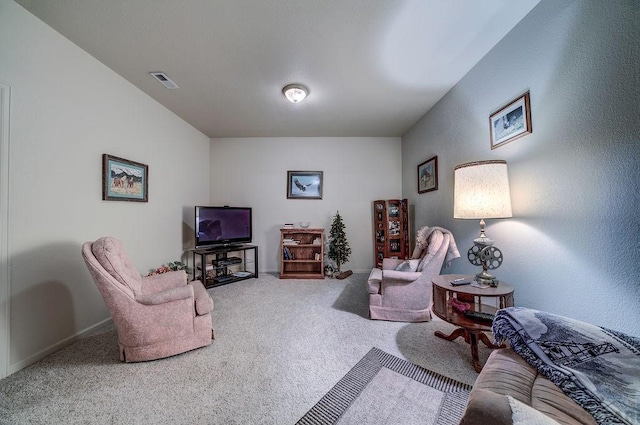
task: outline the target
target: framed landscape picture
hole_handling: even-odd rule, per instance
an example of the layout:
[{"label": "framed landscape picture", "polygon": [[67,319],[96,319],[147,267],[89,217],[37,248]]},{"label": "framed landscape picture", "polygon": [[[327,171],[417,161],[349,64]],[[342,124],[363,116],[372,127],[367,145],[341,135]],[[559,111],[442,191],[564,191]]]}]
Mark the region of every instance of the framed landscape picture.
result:
[{"label": "framed landscape picture", "polygon": [[531,133],[532,128],[529,91],[512,101],[494,113],[490,115],[490,127],[491,149],[494,149],[505,144]]},{"label": "framed landscape picture", "polygon": [[437,156],[435,156],[422,163],[417,166],[418,188],[418,193],[423,193],[431,191],[434,191],[438,189],[438,171]]},{"label": "framed landscape picture", "polygon": [[102,199],[109,201],[123,201],[148,202],[148,166],[143,164],[106,154],[103,154],[102,191]]},{"label": "framed landscape picture", "polygon": [[322,199],[322,191],[323,171],[287,171],[287,199]]}]

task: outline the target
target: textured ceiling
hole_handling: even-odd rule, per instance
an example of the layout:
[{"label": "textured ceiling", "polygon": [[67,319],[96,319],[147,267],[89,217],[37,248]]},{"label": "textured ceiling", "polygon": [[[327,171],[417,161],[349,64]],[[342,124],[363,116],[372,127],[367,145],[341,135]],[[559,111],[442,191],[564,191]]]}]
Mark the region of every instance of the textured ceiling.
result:
[{"label": "textured ceiling", "polygon": [[[209,137],[364,136],[401,136],[458,81],[537,4],[539,0],[148,0],[15,0],[21,5],[76,44]],[[280,89],[288,83],[302,83],[310,88],[310,97],[296,105],[287,102]],[[178,84],[179,89],[168,90],[148,74],[153,71],[162,71]]]}]

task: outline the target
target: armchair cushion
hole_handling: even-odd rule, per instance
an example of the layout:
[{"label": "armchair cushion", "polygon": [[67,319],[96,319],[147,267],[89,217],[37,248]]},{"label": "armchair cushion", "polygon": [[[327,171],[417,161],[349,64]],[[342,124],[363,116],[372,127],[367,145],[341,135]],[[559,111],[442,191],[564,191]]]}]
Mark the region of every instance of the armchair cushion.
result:
[{"label": "armchair cushion", "polygon": [[421,277],[423,273],[419,272],[409,272],[393,270],[383,270],[382,275],[384,280],[388,279],[403,282],[412,282]]},{"label": "armchair cushion", "polygon": [[392,270],[399,266],[404,260],[399,259],[395,258],[385,258],[383,259],[382,268],[384,270]]},{"label": "armchair cushion", "polygon": [[159,292],[144,294],[137,296],[136,299],[139,303],[147,305],[158,305],[182,299],[188,299],[193,297],[193,287],[184,285],[186,286],[177,287],[167,290]]},{"label": "armchair cushion", "polygon": [[395,270],[403,272],[416,272],[420,261],[419,259],[413,259],[411,260],[407,260],[402,262],[395,267]]},{"label": "armchair cushion", "polygon": [[183,286],[187,284],[187,273],[183,270],[177,270],[164,273],[146,276],[142,277],[141,289],[142,293],[149,293],[163,291],[179,286]]},{"label": "armchair cushion", "polygon": [[96,240],[92,245],[91,248],[93,255],[105,271],[121,284],[126,286],[135,293],[140,292],[142,278],[132,262],[126,253],[121,242],[114,238],[107,237]]},{"label": "armchair cushion", "polygon": [[[436,256],[441,254],[438,248],[441,247],[444,242],[445,237],[443,233],[438,231],[432,233],[429,239],[429,244],[427,248],[427,252],[425,254],[420,260],[417,271],[423,271],[428,264],[433,261]],[[444,255],[441,260],[437,259],[441,266],[438,268],[438,275],[442,264],[444,261]],[[447,247],[449,244],[447,242]]]}]

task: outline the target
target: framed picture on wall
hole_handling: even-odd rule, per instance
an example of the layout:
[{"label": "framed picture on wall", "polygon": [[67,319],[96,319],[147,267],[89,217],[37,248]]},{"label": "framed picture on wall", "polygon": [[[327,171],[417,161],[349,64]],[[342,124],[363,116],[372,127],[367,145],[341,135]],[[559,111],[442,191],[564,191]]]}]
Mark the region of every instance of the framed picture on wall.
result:
[{"label": "framed picture on wall", "polygon": [[322,199],[322,189],[323,171],[287,171],[287,199]]},{"label": "framed picture on wall", "polygon": [[422,163],[417,166],[418,189],[418,193],[423,193],[431,191],[434,191],[438,189],[438,169],[437,156],[435,156]]},{"label": "framed picture on wall", "polygon": [[528,134],[532,133],[530,98],[529,92],[526,93],[505,105],[497,111],[490,115],[490,129],[491,149],[494,149]]},{"label": "framed picture on wall", "polygon": [[103,154],[102,181],[102,199],[109,201],[123,201],[148,202],[148,166],[144,164],[128,160],[107,154]]}]

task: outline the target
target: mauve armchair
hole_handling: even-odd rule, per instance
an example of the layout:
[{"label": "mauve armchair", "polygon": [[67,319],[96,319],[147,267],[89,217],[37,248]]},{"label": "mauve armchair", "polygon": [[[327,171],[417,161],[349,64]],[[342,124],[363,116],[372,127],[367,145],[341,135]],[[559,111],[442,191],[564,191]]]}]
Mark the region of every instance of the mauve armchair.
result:
[{"label": "mauve armchair", "polygon": [[121,242],[113,237],[104,237],[92,242],[85,242],[82,247],[82,254],[86,264],[109,310],[117,330],[120,356],[120,361],[131,362],[153,360],[174,355],[211,344],[213,333],[211,314],[213,307],[213,301],[200,281],[187,282],[187,273],[183,270],[143,277],[139,273],[126,253]]},{"label": "mauve armchair", "polygon": [[423,227],[418,233],[416,247],[411,260],[383,258],[382,269],[374,268],[369,275],[367,286],[369,297],[369,315],[370,319],[407,322],[421,322],[431,320],[432,292],[432,278],[440,274],[444,262],[448,262],[460,256],[452,234],[448,230],[437,227]]}]

